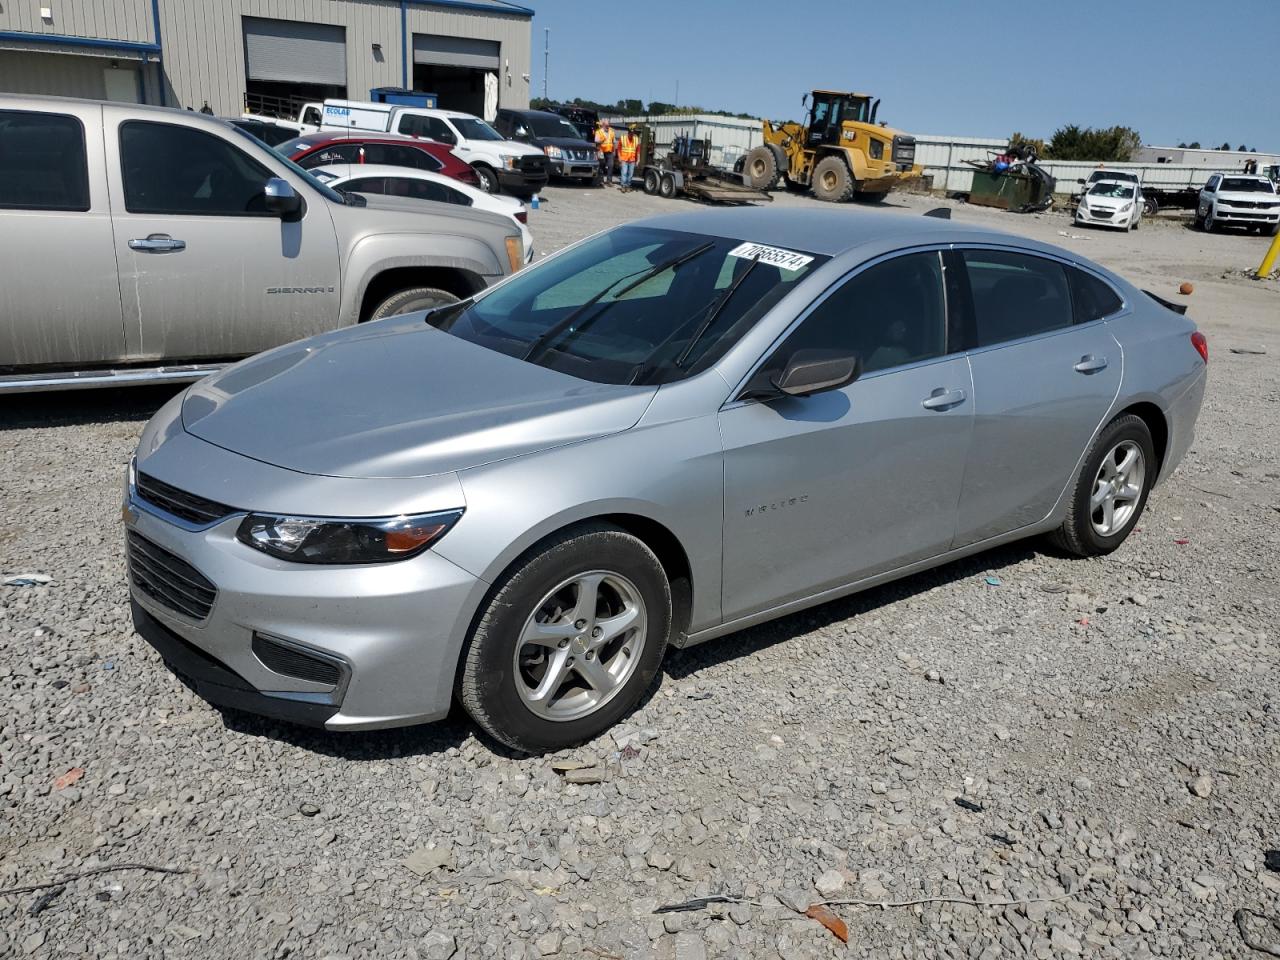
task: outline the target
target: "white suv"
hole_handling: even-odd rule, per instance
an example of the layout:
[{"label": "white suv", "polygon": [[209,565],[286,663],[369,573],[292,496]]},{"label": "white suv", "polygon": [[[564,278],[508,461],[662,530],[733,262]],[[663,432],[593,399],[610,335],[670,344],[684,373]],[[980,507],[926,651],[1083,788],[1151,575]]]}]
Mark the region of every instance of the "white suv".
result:
[{"label": "white suv", "polygon": [[503,189],[511,193],[531,195],[546,185],[548,180],[547,159],[542,151],[531,146],[507,140],[489,124],[477,117],[461,112],[421,108],[403,108],[395,111],[392,121],[392,132],[449,144],[455,154],[474,168],[480,181],[481,188],[490,193],[496,193]]},{"label": "white suv", "polygon": [[1196,225],[1209,233],[1220,225],[1243,226],[1265,235],[1276,236],[1280,231],[1280,198],[1277,194],[1275,184],[1268,177],[1255,175],[1213,174],[1201,191],[1196,213]]}]

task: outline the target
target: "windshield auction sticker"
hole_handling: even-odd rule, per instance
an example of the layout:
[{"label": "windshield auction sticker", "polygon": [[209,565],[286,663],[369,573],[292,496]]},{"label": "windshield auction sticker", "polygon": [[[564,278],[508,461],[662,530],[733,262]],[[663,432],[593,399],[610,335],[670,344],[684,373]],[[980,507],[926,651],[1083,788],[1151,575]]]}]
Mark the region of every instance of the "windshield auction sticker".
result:
[{"label": "windshield auction sticker", "polygon": [[788,271],[798,271],[813,261],[814,257],[780,248],[772,247],[754,243],[746,242],[730,251],[728,256],[754,260],[758,258],[760,262],[767,263]]}]

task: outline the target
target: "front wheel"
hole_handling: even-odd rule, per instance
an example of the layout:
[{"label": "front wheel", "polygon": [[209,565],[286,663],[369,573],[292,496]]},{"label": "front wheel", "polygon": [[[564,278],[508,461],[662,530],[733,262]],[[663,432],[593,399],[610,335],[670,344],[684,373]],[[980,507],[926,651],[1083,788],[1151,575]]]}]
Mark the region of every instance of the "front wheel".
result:
[{"label": "front wheel", "polygon": [[482,164],[478,164],[473,167],[479,181],[478,185],[480,189],[489,194],[498,194],[500,191],[500,187],[496,173],[490,168]]},{"label": "front wheel", "polygon": [[1086,557],[1110,553],[1121,545],[1135,526],[1143,511],[1150,489],[1156,479],[1156,460],[1150,430],[1141,418],[1131,413],[1115,419],[1102,430],[1091,446],[1078,475],[1064,522],[1051,536],[1058,547],[1077,556]]},{"label": "front wheel", "polygon": [[841,156],[828,156],[819,162],[815,168],[812,181],[812,191],[819,200],[830,202],[843,202],[849,200],[855,189],[855,181],[847,164]]},{"label": "front wheel", "polygon": [[672,625],[672,604],[669,584],[659,560],[642,541],[620,529],[600,523],[566,532],[531,554],[495,588],[472,634],[462,659],[457,698],[476,723],[501,743],[528,754],[564,749],[596,737],[632,710],[653,682],[662,662]]},{"label": "front wheel", "polygon": [[449,292],[438,288],[422,287],[415,287],[401,290],[384,299],[367,318],[371,321],[382,319],[386,317],[426,310],[459,302],[459,297]]}]

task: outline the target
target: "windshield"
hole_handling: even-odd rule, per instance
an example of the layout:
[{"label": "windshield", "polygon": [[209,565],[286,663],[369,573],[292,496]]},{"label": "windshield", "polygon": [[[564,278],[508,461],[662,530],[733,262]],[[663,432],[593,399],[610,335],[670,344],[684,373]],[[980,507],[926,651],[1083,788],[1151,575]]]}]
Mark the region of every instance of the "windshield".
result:
[{"label": "windshield", "polygon": [[1131,199],[1134,195],[1134,189],[1132,185],[1114,182],[1104,181],[1097,183],[1089,192],[1090,196],[1095,196],[1122,199]]},{"label": "windshield", "polygon": [[292,161],[284,150],[287,145],[283,145],[279,148],[273,148],[269,147],[256,137],[236,126],[230,125],[233,129],[256,148],[269,154],[275,161],[284,163],[291,171],[300,177],[310,186],[330,201],[341,204],[348,203],[344,197],[314,177],[307,171]]},{"label": "windshield", "polygon": [[1090,182],[1093,183],[1102,180],[1119,180],[1136,183],[1139,181],[1137,175],[1123,173],[1123,172],[1108,171],[1106,172],[1096,172],[1090,176]]},{"label": "windshield", "polygon": [[473,140],[494,140],[499,141],[505,139],[496,130],[485,122],[475,118],[466,118],[450,117],[448,121],[455,126],[464,139]]},{"label": "windshield", "polygon": [[536,136],[544,138],[556,137],[561,138],[580,139],[580,134],[577,128],[568,121],[560,118],[538,117],[533,117],[528,119],[528,125]]},{"label": "windshield", "polygon": [[723,354],[792,288],[829,258],[793,251],[782,251],[736,240],[629,225],[592,239],[541,266],[521,273],[479,299],[428,313],[427,322],[461,339],[590,381],[614,384],[662,384],[700,372]]},{"label": "windshield", "polygon": [[1274,189],[1270,181],[1261,179],[1233,178],[1224,178],[1219,190],[1226,192],[1256,192],[1273,193]]}]

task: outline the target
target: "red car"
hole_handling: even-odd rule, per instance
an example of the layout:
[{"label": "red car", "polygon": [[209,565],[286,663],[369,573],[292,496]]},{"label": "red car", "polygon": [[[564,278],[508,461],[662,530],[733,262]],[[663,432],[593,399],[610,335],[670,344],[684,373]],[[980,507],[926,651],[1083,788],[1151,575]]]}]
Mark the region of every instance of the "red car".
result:
[{"label": "red car", "polygon": [[325,165],[344,164],[384,164],[422,169],[448,176],[473,186],[479,186],[477,175],[471,166],[457,157],[446,144],[391,134],[369,134],[322,131],[293,138],[275,147],[276,151],[305,169]]}]

